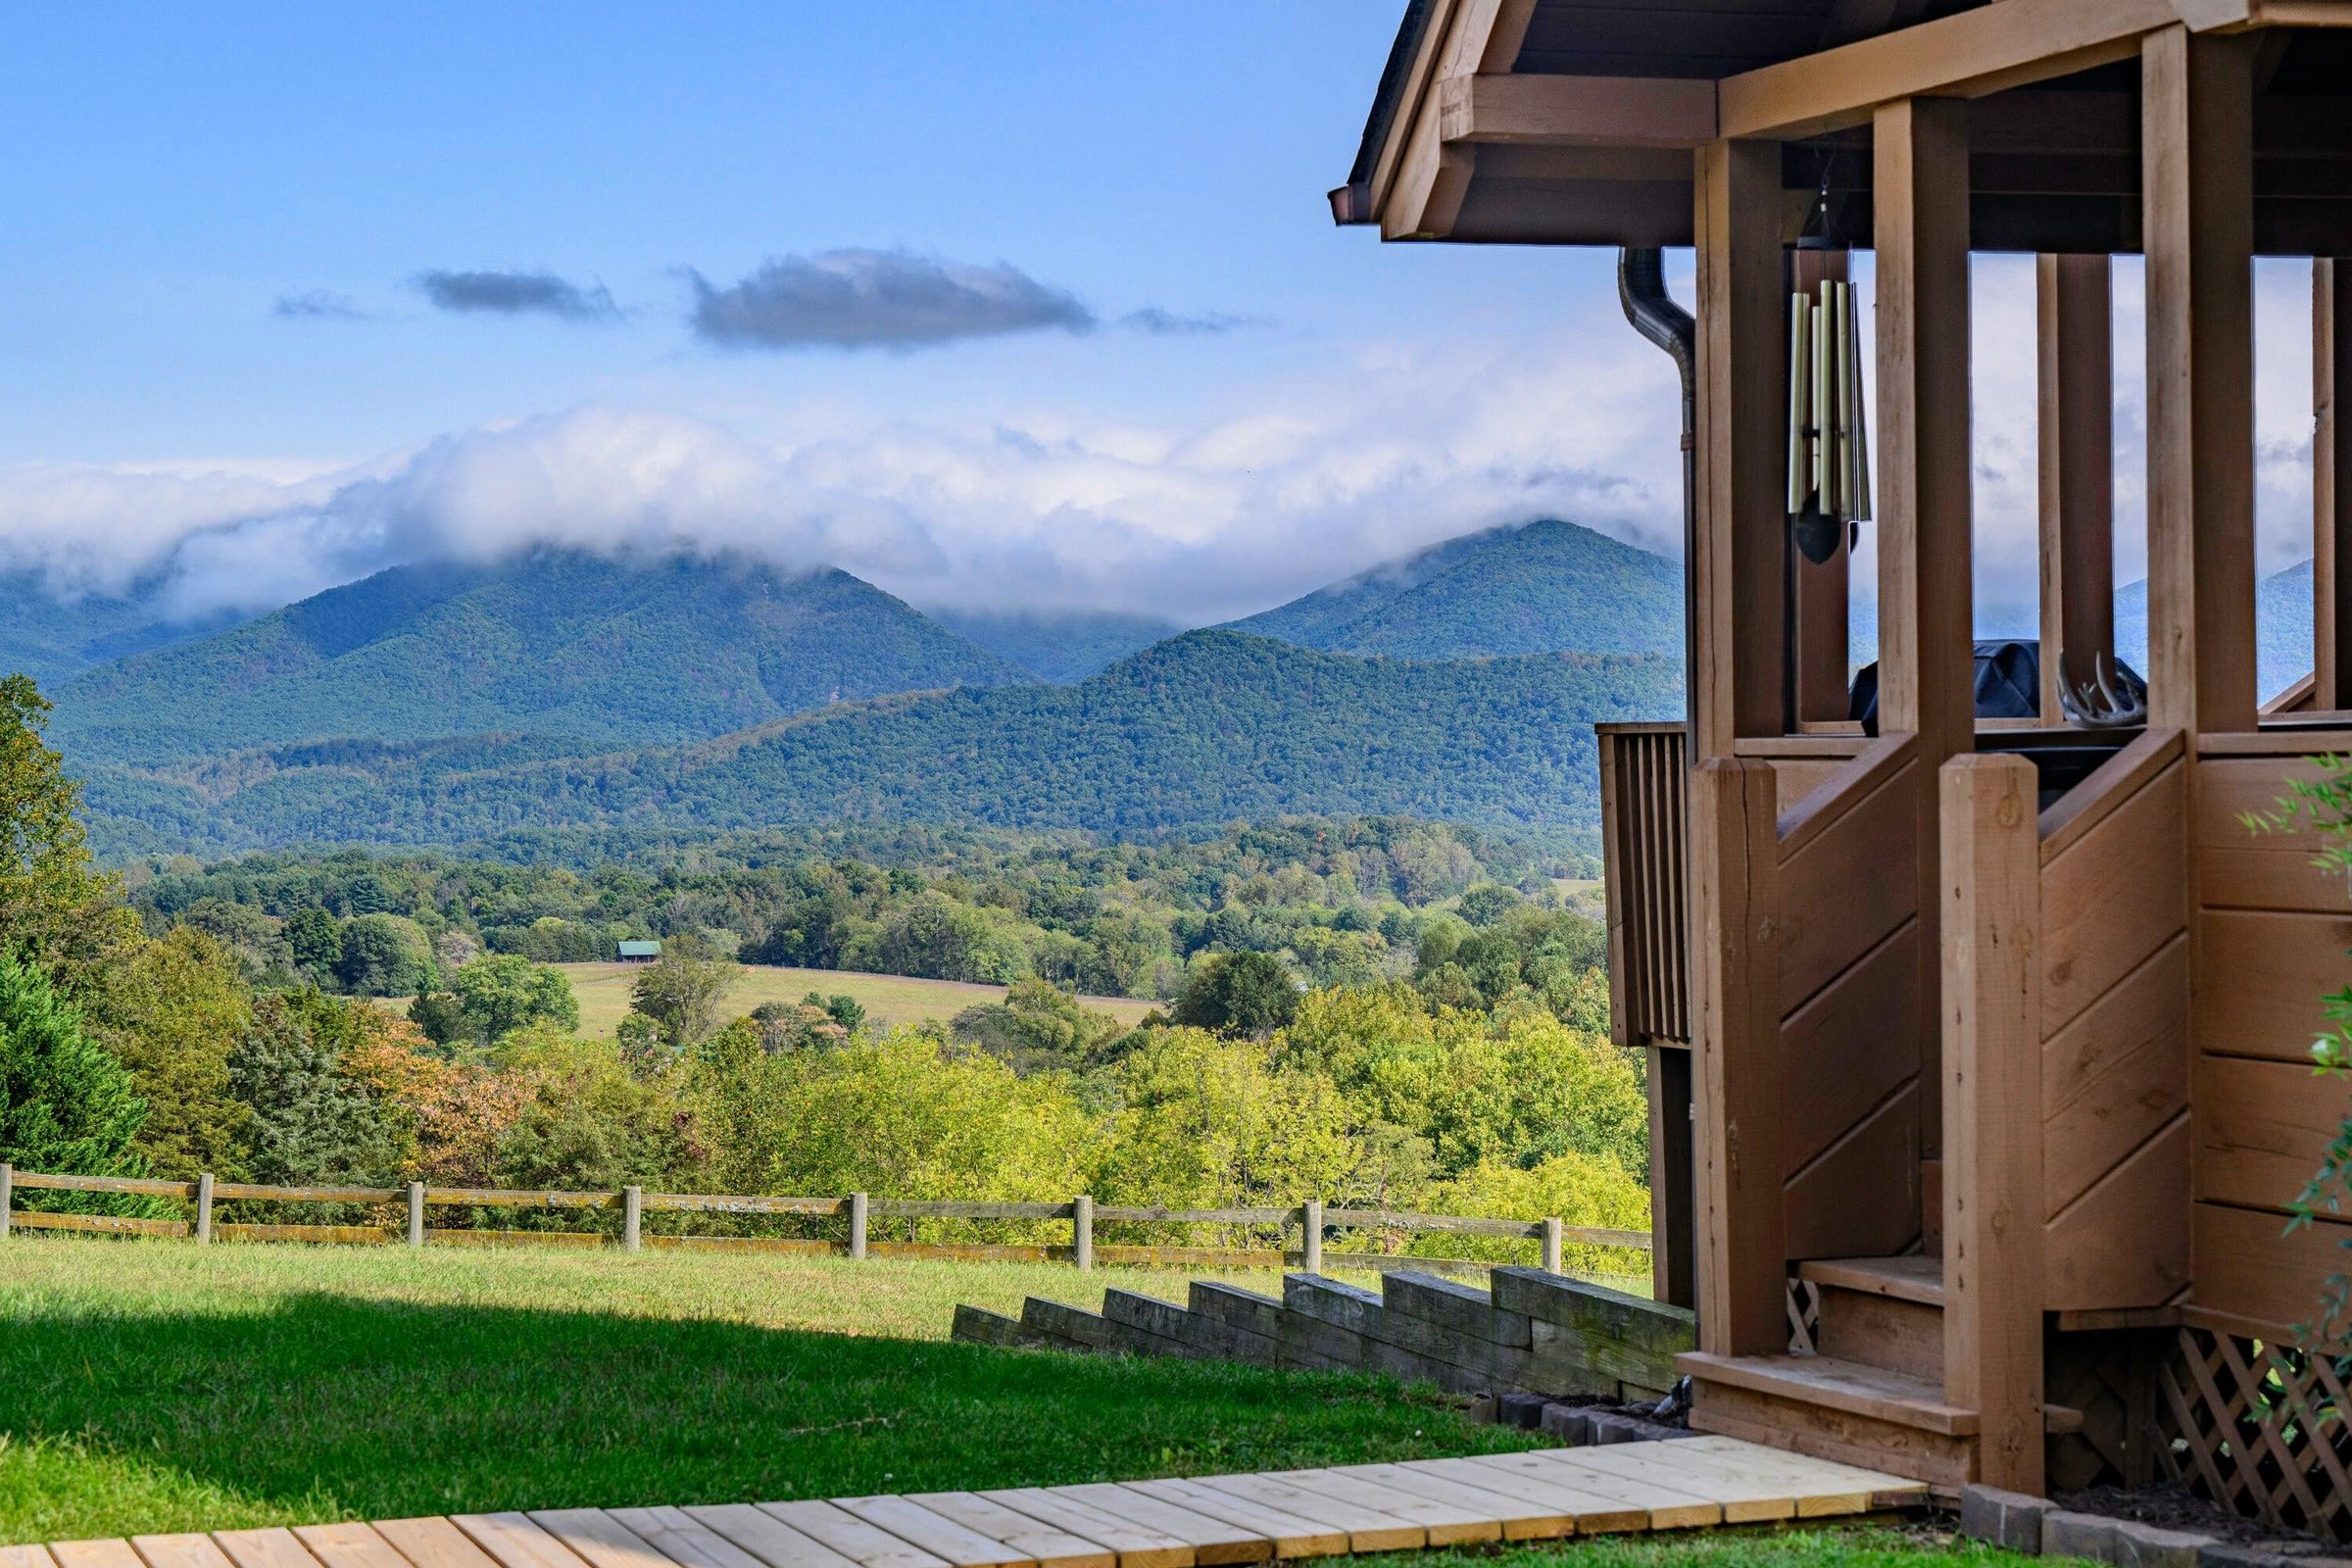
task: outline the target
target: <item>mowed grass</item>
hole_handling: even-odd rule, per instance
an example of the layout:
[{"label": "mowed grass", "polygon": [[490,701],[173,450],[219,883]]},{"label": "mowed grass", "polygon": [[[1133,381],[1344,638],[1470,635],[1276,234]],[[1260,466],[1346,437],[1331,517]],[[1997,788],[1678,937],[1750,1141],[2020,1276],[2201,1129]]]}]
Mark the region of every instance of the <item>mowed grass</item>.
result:
[{"label": "mowed grass", "polygon": [[[1006,992],[1004,987],[843,971],[746,965],[742,981],[728,995],[725,1011],[731,1016],[746,1013],[767,1001],[799,1003],[812,990],[826,996],[849,995],[865,1007],[871,1020],[882,1026],[948,1020],[974,1004],[1001,1001]],[[580,1008],[582,1033],[610,1038],[629,1008],[631,988],[640,966],[615,963],[559,964],[569,978]],[[1111,1013],[1125,1023],[1136,1024],[1156,1004],[1136,999],[1083,998],[1087,1006]]]},{"label": "mowed grass", "polygon": [[0,1244],[0,1543],[509,1508],[711,1502],[1105,1480],[1487,1451],[1530,1445],[1534,1435],[1467,1424],[1456,1400],[1368,1376],[1281,1372],[1217,1363],[1007,1351],[945,1342],[956,1301],[1011,1310],[1030,1293],[1094,1304],[1106,1282],[1177,1298],[1194,1276],[1278,1290],[1274,1276],[1105,1270],[1084,1280],[1066,1266],[645,1253],[324,1248],[48,1238],[20,1234]]}]

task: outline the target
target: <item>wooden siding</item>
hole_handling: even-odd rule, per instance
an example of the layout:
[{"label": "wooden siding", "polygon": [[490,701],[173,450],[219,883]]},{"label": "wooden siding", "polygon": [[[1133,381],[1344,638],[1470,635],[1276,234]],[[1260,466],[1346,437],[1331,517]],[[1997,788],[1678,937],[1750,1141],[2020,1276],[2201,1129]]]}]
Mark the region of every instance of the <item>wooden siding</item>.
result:
[{"label": "wooden siding", "polygon": [[2043,1307],[2056,1310],[2156,1306],[2173,1299],[2189,1278],[2190,1247],[2180,1217],[2189,1202],[2187,847],[2187,767],[2178,733],[2152,732],[2113,760],[2044,815],[2041,880],[2040,1093],[2042,1115]]},{"label": "wooden siding", "polygon": [[[2312,777],[2310,764],[2297,756],[2207,756],[2198,760],[2191,841],[2199,903],[2193,1022],[2194,1304],[2244,1326],[2282,1328],[2312,1317],[2325,1278],[2345,1268],[2340,1242],[2352,1236],[2352,1223],[2324,1218],[2288,1237],[2282,1205],[2299,1194],[2352,1104],[2352,1091],[2341,1080],[2314,1078],[2308,1052],[2323,1021],[2321,997],[2352,981],[2352,898],[2342,882],[2311,864],[2320,840],[2308,830],[2263,834],[2246,826],[2245,813],[2273,811],[2289,779]],[[2352,746],[2352,736],[2315,731],[2304,744],[2314,753]],[[2228,747],[2228,738],[2206,737],[2207,747]]]},{"label": "wooden siding", "polygon": [[1603,844],[1613,1041],[1622,1046],[1642,1046],[1658,1040],[1687,1044],[1690,1037],[1689,987],[1687,731],[1679,724],[1618,724],[1596,726],[1602,788]]}]

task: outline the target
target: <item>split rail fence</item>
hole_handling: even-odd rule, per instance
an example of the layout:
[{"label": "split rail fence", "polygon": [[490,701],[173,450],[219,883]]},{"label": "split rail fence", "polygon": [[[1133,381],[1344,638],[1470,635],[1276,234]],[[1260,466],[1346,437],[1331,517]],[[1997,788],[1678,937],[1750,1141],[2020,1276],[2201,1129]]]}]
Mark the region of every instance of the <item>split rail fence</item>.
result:
[{"label": "split rail fence", "polygon": [[[1544,1270],[1561,1274],[1565,1245],[1647,1250],[1649,1232],[1564,1225],[1556,1216],[1533,1221],[1370,1209],[1328,1208],[1317,1199],[1288,1207],[1250,1206],[1201,1209],[1098,1204],[1088,1195],[1057,1202],[870,1199],[864,1192],[838,1197],[741,1196],[649,1193],[634,1185],[615,1191],[522,1191],[408,1184],[405,1188],[297,1187],[222,1182],[206,1172],[192,1182],[26,1172],[0,1163],[0,1240],[13,1228],[190,1238],[194,1241],[436,1245],[522,1245],[674,1249],[1015,1261],[1198,1266],[1389,1269],[1486,1269],[1507,1261],[1324,1250],[1326,1233],[1440,1233],[1537,1241]],[[870,1238],[871,1222],[881,1219],[1070,1223],[1070,1245],[898,1242]],[[1297,1249],[1095,1244],[1097,1223],[1154,1226],[1234,1226],[1298,1232]],[[646,1214],[837,1218],[845,1222],[843,1238],[664,1234],[645,1227]],[[218,1222],[216,1204],[243,1201],[294,1204],[403,1205],[405,1223],[312,1224]],[[520,1211],[618,1211],[618,1230],[541,1230],[428,1227],[425,1211],[433,1207]],[[17,1208],[17,1193],[53,1192],[167,1200],[194,1205],[191,1219]]]}]

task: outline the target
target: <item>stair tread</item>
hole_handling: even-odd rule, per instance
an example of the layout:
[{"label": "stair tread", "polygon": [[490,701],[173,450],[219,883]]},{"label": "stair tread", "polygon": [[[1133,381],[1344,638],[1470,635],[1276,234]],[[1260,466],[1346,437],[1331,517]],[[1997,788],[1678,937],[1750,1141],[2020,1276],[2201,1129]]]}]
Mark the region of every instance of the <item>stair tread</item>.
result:
[{"label": "stair tread", "polygon": [[1949,1436],[1973,1435],[1979,1427],[1978,1413],[1945,1403],[1940,1382],[1837,1357],[1797,1354],[1728,1356],[1704,1352],[1687,1352],[1678,1357],[1678,1368],[1702,1383],[1713,1382]]},{"label": "stair tread", "polygon": [[1945,1302],[1941,1259],[1932,1254],[1809,1260],[1798,1264],[1799,1277],[1818,1285],[1879,1295],[1939,1307]]}]

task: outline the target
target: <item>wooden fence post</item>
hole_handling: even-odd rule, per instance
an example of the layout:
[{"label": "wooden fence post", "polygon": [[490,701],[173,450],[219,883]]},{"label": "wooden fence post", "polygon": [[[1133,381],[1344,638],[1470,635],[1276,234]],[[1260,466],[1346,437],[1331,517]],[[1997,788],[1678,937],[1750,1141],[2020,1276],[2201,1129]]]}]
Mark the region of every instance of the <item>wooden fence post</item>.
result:
[{"label": "wooden fence post", "polygon": [[1544,1272],[1555,1275],[1563,1273],[1563,1249],[1562,1222],[1557,1216],[1544,1218],[1542,1222],[1542,1267]]},{"label": "wooden fence post", "polygon": [[625,1186],[622,1193],[624,1212],[623,1245],[626,1251],[634,1253],[641,1250],[641,1227],[643,1193],[641,1185]]},{"label": "wooden fence post", "polygon": [[13,1194],[13,1164],[0,1161],[0,1238],[6,1238],[11,1230]]},{"label": "wooden fence post", "polygon": [[1094,1261],[1093,1235],[1094,1203],[1090,1195],[1078,1195],[1073,1201],[1074,1258],[1076,1267],[1083,1271],[1091,1269]]},{"label": "wooden fence post", "polygon": [[1301,1206],[1300,1220],[1302,1233],[1301,1253],[1301,1267],[1306,1274],[1319,1274],[1321,1270],[1321,1250],[1323,1219],[1323,1206],[1320,1200],[1309,1198]]},{"label": "wooden fence post", "polygon": [[214,1174],[207,1171],[200,1173],[197,1180],[195,1240],[200,1244],[208,1245],[213,1241]]},{"label": "wooden fence post", "polygon": [[849,1199],[849,1255],[854,1260],[862,1260],[866,1257],[867,1242],[868,1198],[864,1192],[854,1192]]},{"label": "wooden fence post", "polygon": [[412,1247],[421,1247],[424,1242],[424,1189],[422,1183],[413,1181],[407,1185],[407,1244]]}]

